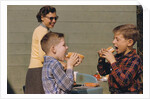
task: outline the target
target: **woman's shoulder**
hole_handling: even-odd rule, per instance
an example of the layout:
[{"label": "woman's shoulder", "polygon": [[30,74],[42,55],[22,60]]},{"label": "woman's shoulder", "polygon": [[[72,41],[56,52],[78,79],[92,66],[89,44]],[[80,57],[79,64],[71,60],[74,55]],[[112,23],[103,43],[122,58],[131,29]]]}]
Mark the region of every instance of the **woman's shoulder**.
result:
[{"label": "woman's shoulder", "polygon": [[41,39],[48,31],[48,30],[40,25],[37,27],[36,27],[33,33],[33,37],[37,37]]},{"label": "woman's shoulder", "polygon": [[35,28],[34,33],[41,32],[39,33],[43,32],[47,32],[48,30],[42,26],[40,24],[39,26]]}]

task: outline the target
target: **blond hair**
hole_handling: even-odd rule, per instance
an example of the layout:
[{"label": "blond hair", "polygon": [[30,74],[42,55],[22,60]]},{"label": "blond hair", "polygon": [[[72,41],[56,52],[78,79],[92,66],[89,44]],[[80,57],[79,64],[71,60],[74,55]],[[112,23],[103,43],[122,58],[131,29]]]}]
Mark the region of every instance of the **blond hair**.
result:
[{"label": "blond hair", "polygon": [[133,46],[135,43],[139,38],[139,31],[135,25],[131,24],[125,24],[123,25],[118,26],[113,29],[113,33],[116,34],[114,33],[119,33],[123,35],[125,39],[132,39],[133,41]]},{"label": "blond hair", "polygon": [[42,38],[41,43],[41,47],[42,49],[46,54],[49,53],[49,48],[50,50],[51,46],[54,46],[60,43],[60,39],[63,38],[64,38],[64,34],[62,33],[53,32],[49,32]]}]

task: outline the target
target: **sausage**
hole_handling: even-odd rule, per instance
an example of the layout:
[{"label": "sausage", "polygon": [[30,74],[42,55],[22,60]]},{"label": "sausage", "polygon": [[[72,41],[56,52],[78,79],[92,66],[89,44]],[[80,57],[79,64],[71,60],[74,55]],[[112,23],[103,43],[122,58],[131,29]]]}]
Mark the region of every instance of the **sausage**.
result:
[{"label": "sausage", "polygon": [[[67,52],[69,53],[65,56],[68,58],[70,58],[70,56],[74,53],[72,52]],[[79,57],[83,59],[85,57],[83,55],[79,54],[78,55]]]}]

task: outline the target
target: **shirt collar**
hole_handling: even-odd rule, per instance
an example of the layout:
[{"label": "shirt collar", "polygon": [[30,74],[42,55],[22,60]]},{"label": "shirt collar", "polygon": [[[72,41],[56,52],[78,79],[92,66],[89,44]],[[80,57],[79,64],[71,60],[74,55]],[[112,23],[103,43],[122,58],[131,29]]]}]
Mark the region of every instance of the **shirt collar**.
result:
[{"label": "shirt collar", "polygon": [[55,60],[56,60],[56,59],[50,56],[44,56],[44,61]]},{"label": "shirt collar", "polygon": [[116,54],[116,57],[121,57],[119,58],[124,57],[130,57],[134,55],[135,53],[136,55],[136,49],[134,49],[132,50],[125,55],[122,54],[124,53],[118,54]]},{"label": "shirt collar", "polygon": [[45,28],[49,31],[49,28],[47,27],[41,22],[41,24],[40,25]]},{"label": "shirt collar", "polygon": [[136,49],[131,50],[129,53],[128,53],[124,56],[130,57],[134,55],[132,54],[136,54]]}]

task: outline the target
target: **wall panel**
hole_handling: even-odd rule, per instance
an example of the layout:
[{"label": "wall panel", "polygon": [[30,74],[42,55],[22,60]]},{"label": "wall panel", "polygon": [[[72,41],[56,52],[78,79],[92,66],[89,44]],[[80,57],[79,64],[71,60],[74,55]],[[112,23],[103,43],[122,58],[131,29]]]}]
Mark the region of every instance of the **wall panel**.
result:
[{"label": "wall panel", "polygon": [[[102,48],[105,48],[111,45],[112,45],[113,36],[112,29],[117,26],[123,24],[129,23],[136,24],[136,5],[83,5],[56,5],[53,7],[56,7],[59,18],[55,26],[52,30],[52,31],[61,32],[65,34],[65,38],[66,42],[69,47],[69,51],[77,52],[82,54],[86,57],[85,58],[80,66],[76,67],[75,68],[76,71],[93,75],[97,71],[96,69],[98,57],[97,52],[99,50]],[[39,10],[42,6],[43,5],[8,5],[7,10],[7,49],[7,62],[8,80],[10,83],[12,87],[17,94],[23,93],[22,88],[22,87],[25,83],[25,78],[27,70],[30,60],[31,45],[32,37],[33,30],[37,27],[39,23],[37,22],[36,15]]]}]

